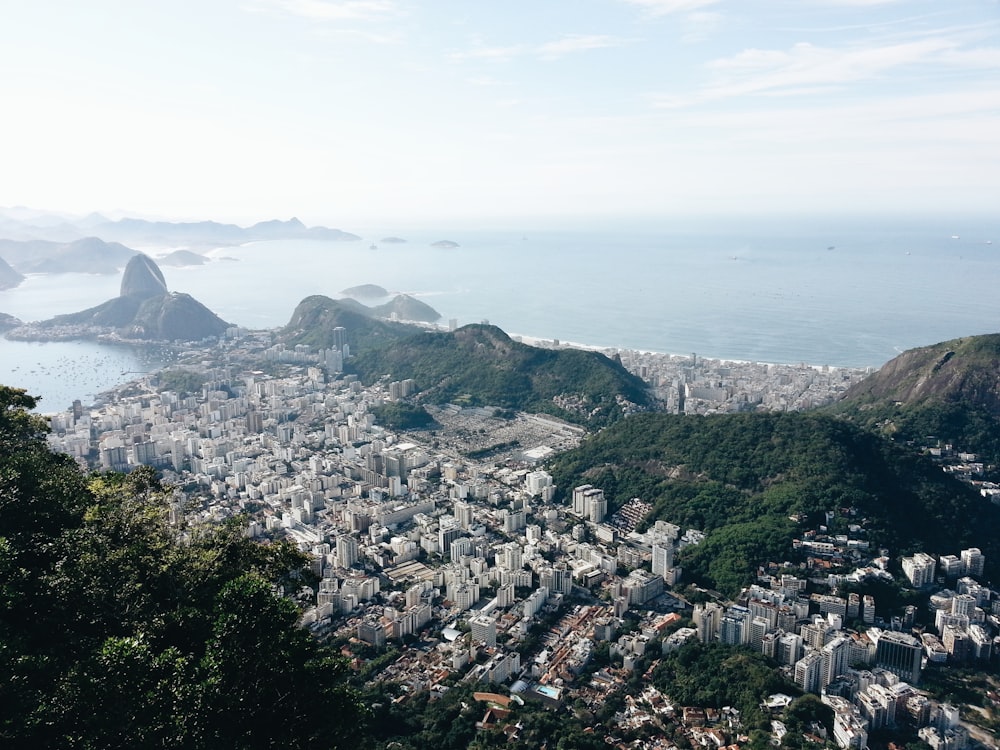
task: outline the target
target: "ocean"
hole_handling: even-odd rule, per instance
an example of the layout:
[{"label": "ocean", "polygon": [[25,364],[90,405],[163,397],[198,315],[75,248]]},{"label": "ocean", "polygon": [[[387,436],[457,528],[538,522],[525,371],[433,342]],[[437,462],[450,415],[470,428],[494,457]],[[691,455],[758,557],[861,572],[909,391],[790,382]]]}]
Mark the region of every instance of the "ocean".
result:
[{"label": "ocean", "polygon": [[[190,293],[227,321],[253,329],[287,324],[297,303],[312,293],[336,297],[347,287],[377,283],[391,293],[411,293],[460,325],[487,320],[513,334],[600,346],[698,355],[712,358],[875,368],[906,349],[962,336],[999,331],[1000,221],[917,218],[904,219],[690,221],[685,224],[625,222],[573,227],[512,226],[500,229],[371,227],[351,230],[365,238],[358,242],[268,241],[211,250],[209,264],[183,268],[161,266],[170,290]],[[75,398],[86,399],[153,365],[127,350],[83,342],[36,344],[0,342],[0,381],[43,395],[47,409],[62,408]],[[69,274],[31,277],[18,288],[0,292],[0,310],[29,321],[80,310],[117,295],[120,277]],[[85,383],[79,375],[101,357],[113,363]],[[433,247],[438,240],[453,240],[459,247]],[[405,238],[405,243],[381,242],[389,235]]]}]

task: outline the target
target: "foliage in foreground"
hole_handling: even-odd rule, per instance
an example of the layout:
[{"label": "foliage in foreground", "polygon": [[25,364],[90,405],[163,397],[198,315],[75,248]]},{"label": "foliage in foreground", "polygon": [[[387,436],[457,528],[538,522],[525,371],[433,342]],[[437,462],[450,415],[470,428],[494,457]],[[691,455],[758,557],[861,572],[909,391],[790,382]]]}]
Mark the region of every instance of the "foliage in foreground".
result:
[{"label": "foliage in foreground", "polygon": [[0,746],[18,747],[112,748],[117,747],[207,748],[230,747],[345,747],[357,741],[365,713],[344,683],[345,663],[327,654],[299,626],[297,605],[277,593],[279,587],[295,587],[305,559],[288,544],[262,545],[246,540],[238,524],[182,531],[168,522],[168,495],[148,468],[127,475],[84,475],[68,457],[51,453],[44,442],[45,423],[28,411],[36,401],[22,391],[0,386],[0,675]]}]

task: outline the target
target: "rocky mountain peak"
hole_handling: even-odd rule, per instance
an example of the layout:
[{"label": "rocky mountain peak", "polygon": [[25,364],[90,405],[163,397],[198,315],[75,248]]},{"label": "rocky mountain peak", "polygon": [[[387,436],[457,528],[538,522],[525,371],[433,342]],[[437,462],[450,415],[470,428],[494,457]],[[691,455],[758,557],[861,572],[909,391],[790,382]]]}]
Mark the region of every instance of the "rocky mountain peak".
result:
[{"label": "rocky mountain peak", "polygon": [[120,291],[120,297],[133,297],[143,299],[163,295],[168,291],[163,274],[155,262],[149,257],[140,253],[131,258],[124,270]]}]

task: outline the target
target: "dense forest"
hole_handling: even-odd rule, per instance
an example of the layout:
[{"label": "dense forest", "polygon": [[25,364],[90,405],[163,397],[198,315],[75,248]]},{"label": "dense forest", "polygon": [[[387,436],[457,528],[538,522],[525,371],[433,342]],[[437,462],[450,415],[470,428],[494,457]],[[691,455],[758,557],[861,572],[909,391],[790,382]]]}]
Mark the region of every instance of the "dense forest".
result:
[{"label": "dense forest", "polygon": [[704,543],[686,549],[681,562],[687,575],[732,595],[751,578],[759,563],[788,560],[793,537],[826,522],[826,512],[834,513],[830,533],[846,533],[848,524],[863,524],[865,538],[874,548],[887,547],[894,556],[918,550],[956,554],[964,547],[979,546],[992,564],[1000,555],[1000,544],[991,530],[998,528],[1000,509],[913,451],[835,418],[812,413],[719,415],[704,417],[657,414],[639,414],[588,438],[580,447],[555,457],[549,467],[563,493],[584,482],[604,489],[613,509],[634,496],[654,504],[646,523],[660,519],[708,533]]},{"label": "dense forest", "polygon": [[299,609],[283,592],[294,594],[306,583],[304,557],[289,544],[258,544],[247,539],[239,522],[202,528],[179,526],[170,522],[171,497],[147,467],[128,474],[83,474],[69,457],[51,453],[44,440],[45,423],[28,411],[36,402],[22,391],[0,386],[0,675],[0,745],[7,747],[123,748],[348,747],[358,742],[367,713],[345,681],[346,665],[339,655],[326,652],[298,625]]}]

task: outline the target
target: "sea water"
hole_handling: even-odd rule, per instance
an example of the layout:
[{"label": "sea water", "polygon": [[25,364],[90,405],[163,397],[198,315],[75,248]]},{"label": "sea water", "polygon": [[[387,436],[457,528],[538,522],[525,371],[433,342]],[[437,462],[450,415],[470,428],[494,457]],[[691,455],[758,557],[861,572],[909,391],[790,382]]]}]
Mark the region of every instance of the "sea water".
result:
[{"label": "sea water", "polygon": [[[312,293],[338,298],[345,288],[374,283],[390,292],[414,295],[460,325],[487,320],[514,334],[594,345],[754,361],[876,367],[906,349],[961,336],[998,331],[1000,260],[1000,228],[985,220],[787,220],[645,225],[636,222],[587,226],[513,226],[497,229],[434,229],[367,228],[363,240],[347,242],[269,241],[212,250],[207,264],[183,268],[162,267],[169,289],[189,293],[227,321],[249,328],[270,328],[287,324],[297,303]],[[0,310],[30,321],[84,309],[115,295],[121,278],[74,275],[34,276],[16,289],[0,292]],[[28,367],[36,377],[15,382],[45,395],[56,384],[32,365],[42,346],[5,341],[0,352],[0,382]],[[121,362],[120,373],[145,369],[139,362]],[[382,243],[386,235],[403,236],[405,243]],[[433,247],[437,240],[453,240],[459,247]],[[55,356],[83,356],[80,349]],[[89,385],[76,399],[99,387]],[[46,401],[65,401],[68,393]],[[57,351],[68,344],[49,343]]]}]

